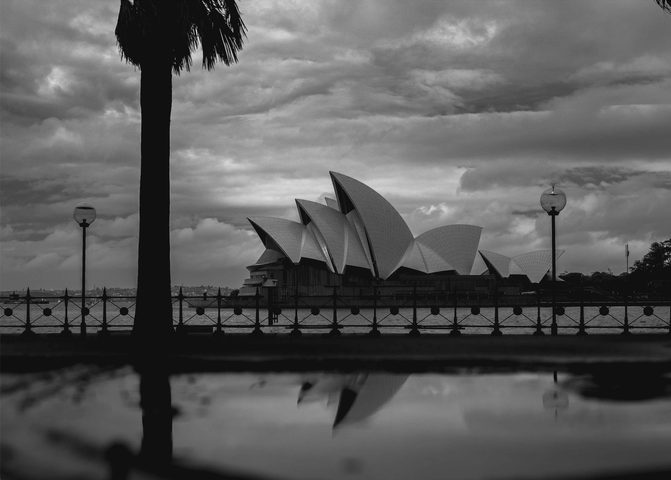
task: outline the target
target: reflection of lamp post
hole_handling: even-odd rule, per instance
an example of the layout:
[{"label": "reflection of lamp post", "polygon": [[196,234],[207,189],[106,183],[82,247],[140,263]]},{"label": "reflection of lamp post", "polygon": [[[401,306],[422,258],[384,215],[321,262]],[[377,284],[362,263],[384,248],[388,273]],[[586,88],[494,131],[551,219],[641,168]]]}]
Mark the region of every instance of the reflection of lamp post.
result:
[{"label": "reflection of lamp post", "polygon": [[554,409],[555,422],[558,416],[558,410],[563,410],[569,407],[569,398],[568,394],[557,387],[557,371],[553,371],[553,379],[554,383],[553,388],[545,392],[542,397],[543,407],[546,409]]},{"label": "reflection of lamp post", "polygon": [[557,335],[558,329],[556,318],[555,296],[556,270],[556,252],[555,229],[555,218],[566,205],[566,196],[563,191],[555,188],[554,183],[551,189],[548,189],[541,194],[540,203],[543,209],[551,216],[552,234],[552,314],[551,335]]},{"label": "reflection of lamp post", "polygon": [[91,205],[79,205],[74,209],[73,216],[74,219],[82,229],[82,269],[81,308],[81,322],[80,331],[81,335],[86,335],[86,330],[85,318],[86,316],[85,296],[86,280],[85,274],[86,258],[86,229],[96,220],[96,211]]}]

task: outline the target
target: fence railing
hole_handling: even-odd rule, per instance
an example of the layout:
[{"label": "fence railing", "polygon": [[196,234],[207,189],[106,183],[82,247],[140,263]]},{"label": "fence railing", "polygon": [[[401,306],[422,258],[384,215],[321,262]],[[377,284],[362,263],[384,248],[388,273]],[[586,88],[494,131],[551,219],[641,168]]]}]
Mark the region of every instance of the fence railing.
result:
[{"label": "fence railing", "polygon": [[[397,292],[387,295],[379,288],[371,289],[370,294],[342,295],[335,286],[330,295],[296,295],[275,298],[271,292],[257,290],[256,295],[241,297],[223,296],[220,291],[215,295],[185,295],[180,292],[172,297],[173,325],[178,333],[204,333],[245,332],[254,334],[322,332],[337,335],[341,332],[379,334],[405,332],[411,334],[446,332],[454,336],[463,333],[502,335],[505,331],[538,335],[559,333],[584,335],[591,331],[610,333],[654,332],[671,334],[671,300],[632,300],[627,298],[606,300],[562,300],[553,302],[542,294],[507,297],[497,295],[473,297],[455,292],[433,292],[413,290],[402,295]],[[87,334],[92,333],[105,334],[132,330],[135,315],[135,296],[110,296],[104,289],[102,295],[86,296],[82,305],[82,297],[66,293],[56,296],[33,296],[28,289],[25,294],[0,297],[0,332],[30,334],[38,333]]]}]

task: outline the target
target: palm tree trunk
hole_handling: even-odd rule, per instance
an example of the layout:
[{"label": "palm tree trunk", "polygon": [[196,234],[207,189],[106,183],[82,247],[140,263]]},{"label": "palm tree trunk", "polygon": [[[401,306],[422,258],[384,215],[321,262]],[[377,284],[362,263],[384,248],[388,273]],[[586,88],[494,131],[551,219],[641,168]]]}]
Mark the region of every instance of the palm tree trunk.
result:
[{"label": "palm tree trunk", "polygon": [[170,263],[170,123],[172,96],[172,64],[158,54],[156,58],[152,58],[142,62],[140,95],[141,111],[141,165],[139,211],[140,216],[137,296],[136,313],[133,330],[135,335],[144,338],[163,338],[172,332],[172,317]]}]

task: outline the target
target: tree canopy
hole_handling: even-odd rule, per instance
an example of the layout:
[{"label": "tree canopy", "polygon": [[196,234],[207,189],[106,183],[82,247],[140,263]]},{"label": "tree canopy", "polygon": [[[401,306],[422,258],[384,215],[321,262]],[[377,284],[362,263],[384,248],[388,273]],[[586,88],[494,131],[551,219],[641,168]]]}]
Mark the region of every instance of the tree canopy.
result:
[{"label": "tree canopy", "polygon": [[246,28],[235,0],[121,0],[119,14],[115,32],[122,57],[130,63],[141,68],[144,62],[163,58],[171,63],[175,73],[190,69],[192,62],[192,53],[201,45],[203,54],[203,68],[213,69],[216,62],[220,61],[227,65],[237,62],[237,52],[242,49]]},{"label": "tree canopy", "polygon": [[651,244],[649,252],[640,260],[636,261],[631,269],[631,273],[635,275],[644,275],[661,279],[665,276],[671,275],[671,238],[661,242],[655,242]]}]

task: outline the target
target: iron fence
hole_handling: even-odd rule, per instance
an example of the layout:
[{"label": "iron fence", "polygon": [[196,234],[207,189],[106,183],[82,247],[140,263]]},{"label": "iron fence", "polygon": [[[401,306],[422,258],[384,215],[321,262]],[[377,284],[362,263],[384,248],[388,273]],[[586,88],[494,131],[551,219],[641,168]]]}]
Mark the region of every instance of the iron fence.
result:
[{"label": "iron fence", "polygon": [[[385,294],[383,289],[374,288],[367,292],[343,294],[338,287],[333,287],[330,295],[273,295],[271,291],[257,291],[254,296],[236,297],[223,296],[220,291],[215,295],[184,295],[181,291],[172,297],[173,325],[177,333],[191,334],[200,333],[219,334],[235,332],[256,334],[271,333],[285,333],[296,335],[311,332],[320,332],[337,335],[343,332],[377,335],[384,333],[447,333],[454,335],[465,333],[501,335],[505,332],[526,333],[538,335],[559,333],[584,335],[591,331],[628,334],[634,332],[671,333],[671,299],[642,299],[576,300],[563,299],[553,302],[542,294],[514,296],[484,295],[476,297],[455,292],[412,290],[402,293]],[[132,329],[135,316],[135,296],[110,296],[105,289],[101,295],[86,296],[84,305],[81,297],[66,293],[56,296],[33,296],[29,290],[22,294],[0,297],[0,333],[53,333],[85,335],[89,333],[108,334]]]}]

